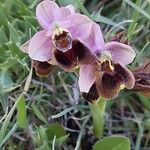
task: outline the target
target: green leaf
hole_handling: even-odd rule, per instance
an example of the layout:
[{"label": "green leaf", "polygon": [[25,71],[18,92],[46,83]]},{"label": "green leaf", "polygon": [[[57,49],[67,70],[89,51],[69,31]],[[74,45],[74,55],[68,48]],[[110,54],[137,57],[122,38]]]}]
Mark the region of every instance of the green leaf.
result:
[{"label": "green leaf", "polygon": [[23,16],[24,19],[30,26],[31,27],[35,30],[36,33],[38,31],[36,30],[38,29],[34,28],[38,26],[38,23],[35,17],[33,16]]},{"label": "green leaf", "polygon": [[[10,56],[10,52],[8,51],[6,51],[8,50],[3,47],[5,45],[0,45],[0,66],[1,64],[1,63],[5,62],[8,57]],[[0,69],[1,69],[1,68],[0,67]]]},{"label": "green leaf", "polygon": [[11,119],[17,106],[19,101],[21,100],[23,95],[25,94],[23,92],[16,101],[15,103],[8,114],[7,115],[1,127],[0,132],[0,144],[2,142],[6,134],[7,130],[8,127]]},{"label": "green leaf", "polygon": [[150,44],[150,42],[148,41],[141,50],[141,51],[137,53],[136,51],[137,54],[135,59],[133,63],[132,64],[133,68],[134,67],[136,66],[136,62],[138,64],[140,64],[141,60],[142,62],[143,57],[142,56],[143,54],[146,50],[146,48],[149,48]]},{"label": "green leaf", "polygon": [[7,25],[7,17],[4,12],[2,5],[0,5],[0,26],[2,26],[6,27]]},{"label": "green leaf", "polygon": [[40,0],[33,0],[32,3],[31,3],[29,8],[31,8],[31,9],[38,5],[40,2]]},{"label": "green leaf", "polygon": [[90,14],[89,13],[84,6],[80,0],[75,0],[74,2],[78,8],[82,11],[84,15],[88,16],[90,19]]},{"label": "green leaf", "polygon": [[22,128],[26,128],[28,124],[27,117],[27,111],[26,107],[25,98],[22,96],[20,100],[17,105],[17,121],[18,125]]},{"label": "green leaf", "polygon": [[[132,19],[135,21],[131,23],[127,31],[128,40],[130,41],[134,31],[137,25],[138,15],[139,17],[139,12],[135,11],[137,10],[135,9],[132,15]],[[137,0],[136,3],[137,6],[140,6],[141,4],[141,0]]]},{"label": "green leaf", "polygon": [[51,150],[51,149],[48,144],[49,143],[44,142],[41,146],[35,149],[36,150]]},{"label": "green leaf", "polygon": [[56,144],[61,145],[68,139],[69,135],[69,134],[66,135],[56,139]]},{"label": "green leaf", "polygon": [[5,94],[6,92],[6,94],[20,87],[20,85],[19,84],[15,84],[7,88],[1,90],[0,88],[0,94],[3,93]]},{"label": "green leaf", "polygon": [[6,61],[0,64],[0,69],[8,70],[10,68],[14,67],[15,65],[15,68],[18,63],[17,58],[15,57],[9,56],[11,57],[9,57],[5,60]]},{"label": "green leaf", "polygon": [[57,139],[66,135],[66,133],[63,127],[58,123],[54,123],[50,124],[47,130],[47,133],[49,140],[53,140],[54,136],[56,136],[56,140]]},{"label": "green leaf", "polygon": [[46,132],[46,128],[45,128],[42,126],[40,126],[38,130],[39,134],[40,134],[41,142],[45,142],[43,141],[48,142],[48,138]]},{"label": "green leaf", "polygon": [[37,150],[50,150],[50,148],[48,142],[49,142],[48,139],[46,131],[46,128],[42,126],[41,125],[38,129],[39,139],[39,141],[38,146],[39,144],[38,148],[35,149]]},{"label": "green leaf", "polygon": [[18,43],[19,45],[19,42],[15,43],[11,41],[9,42],[6,43],[6,44],[8,47],[11,53],[11,54],[13,57],[17,57],[18,58],[19,56],[19,60],[23,55],[23,54],[17,45]]},{"label": "green leaf", "polygon": [[150,20],[150,15],[140,7],[135,4],[130,0],[124,0],[124,2],[125,2],[132,7],[137,11],[141,13],[141,14]]},{"label": "green leaf", "polygon": [[114,26],[117,25],[115,22],[108,18],[101,15],[100,16],[100,12],[95,12],[97,13],[93,13],[91,16],[91,17],[94,21],[103,23]]},{"label": "green leaf", "polygon": [[13,26],[11,23],[8,23],[10,34],[10,41],[14,43],[19,44],[20,43],[20,39],[17,31]]},{"label": "green leaf", "polygon": [[11,78],[10,72],[8,70],[2,69],[0,72],[0,92],[5,89],[12,87],[14,84]]},{"label": "green leaf", "polygon": [[144,94],[138,93],[139,98],[141,102],[148,111],[150,111],[150,97],[146,96],[142,95]]},{"label": "green leaf", "polygon": [[38,118],[46,124],[48,124],[47,120],[40,110],[39,111],[38,107],[33,104],[32,107],[34,112],[37,117]]},{"label": "green leaf", "polygon": [[1,27],[0,30],[0,45],[5,44],[8,40],[8,39],[5,32],[4,27]]},{"label": "green leaf", "polygon": [[8,94],[4,94],[0,93],[0,101],[3,109],[5,113],[6,113],[6,112],[8,109],[8,101],[9,97],[8,99]]},{"label": "green leaf", "polygon": [[5,0],[5,1],[4,5],[3,5],[7,14],[8,15],[9,15],[12,7],[13,3],[14,0],[9,1],[11,0]]},{"label": "green leaf", "polygon": [[73,4],[74,2],[74,0],[58,0],[58,3],[62,6],[66,6],[70,4]]},{"label": "green leaf", "polygon": [[57,114],[52,116],[51,118],[53,119],[61,117],[71,111],[75,109],[76,107],[77,106],[72,106],[74,107],[67,108],[63,111],[61,111],[61,112]]},{"label": "green leaf", "polygon": [[12,128],[5,137],[0,143],[0,147],[2,147],[2,145],[6,143],[6,141],[7,143],[10,138],[14,133],[17,129],[18,126],[16,122]]},{"label": "green leaf", "polygon": [[112,136],[108,137],[98,140],[94,146],[93,145],[93,150],[130,150],[130,142],[128,138],[123,136]]}]

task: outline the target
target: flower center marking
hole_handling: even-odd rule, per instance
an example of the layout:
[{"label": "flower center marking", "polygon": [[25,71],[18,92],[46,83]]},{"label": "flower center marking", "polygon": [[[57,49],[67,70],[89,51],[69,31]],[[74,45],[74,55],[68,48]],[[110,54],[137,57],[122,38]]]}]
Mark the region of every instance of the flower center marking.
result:
[{"label": "flower center marking", "polygon": [[64,52],[67,51],[67,50],[72,48],[72,38],[68,30],[64,28],[59,24],[58,23],[54,23],[53,28],[52,37],[53,43],[57,49]]},{"label": "flower center marking", "polygon": [[112,72],[114,70],[114,66],[112,62],[112,57],[110,53],[106,51],[102,51],[99,55],[98,58],[102,66],[102,70],[108,72]]},{"label": "flower center marking", "polygon": [[120,85],[120,90],[124,89],[125,87],[125,85],[123,84]]}]

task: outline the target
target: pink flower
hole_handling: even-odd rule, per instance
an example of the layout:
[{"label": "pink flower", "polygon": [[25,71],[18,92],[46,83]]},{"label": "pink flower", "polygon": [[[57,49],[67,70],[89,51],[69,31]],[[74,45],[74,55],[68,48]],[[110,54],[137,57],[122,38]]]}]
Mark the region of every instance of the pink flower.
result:
[{"label": "pink flower", "polygon": [[36,9],[36,16],[38,20],[39,23],[43,29],[35,34],[29,41],[21,46],[21,50],[29,54],[30,58],[41,62],[50,61],[53,57],[53,50],[56,49],[63,52],[66,52],[67,50],[72,48],[72,41],[76,39],[83,41],[89,36],[91,27],[92,25],[92,21],[87,17],[83,15],[77,13],[76,14],[72,5],[68,5],[67,7],[60,7],[54,2],[49,0],[45,0],[39,4]]},{"label": "pink flower", "polygon": [[[90,92],[91,94],[91,90],[96,89],[99,95],[107,99],[110,99],[115,97],[118,95],[119,91],[125,87],[129,89],[133,88],[135,83],[135,80],[133,75],[130,70],[126,67],[124,66],[132,62],[135,57],[135,53],[133,49],[128,45],[119,42],[113,41],[106,43],[104,43],[104,39],[102,38],[102,34],[100,29],[98,25],[95,23],[93,23],[90,36],[86,40],[91,42],[87,42],[87,46],[91,49],[92,54],[96,56],[97,58],[97,62],[93,62],[92,64],[81,65],[79,75],[79,85],[80,91],[86,93]],[[96,88],[95,88],[91,86],[96,86]]]}]

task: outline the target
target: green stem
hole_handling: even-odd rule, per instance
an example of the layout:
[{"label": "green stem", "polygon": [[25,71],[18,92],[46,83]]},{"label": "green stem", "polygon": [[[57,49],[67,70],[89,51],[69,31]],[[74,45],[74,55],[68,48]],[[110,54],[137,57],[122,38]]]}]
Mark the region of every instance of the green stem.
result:
[{"label": "green stem", "polygon": [[92,103],[89,103],[89,106],[91,111],[93,122],[93,131],[96,137],[100,138],[101,137],[103,133],[104,123],[104,115],[106,104],[106,100],[102,99],[104,98],[99,98],[98,100]]},{"label": "green stem", "polygon": [[137,137],[135,148],[135,150],[140,150],[140,146],[143,134],[143,128],[141,127],[139,127],[139,131]]}]

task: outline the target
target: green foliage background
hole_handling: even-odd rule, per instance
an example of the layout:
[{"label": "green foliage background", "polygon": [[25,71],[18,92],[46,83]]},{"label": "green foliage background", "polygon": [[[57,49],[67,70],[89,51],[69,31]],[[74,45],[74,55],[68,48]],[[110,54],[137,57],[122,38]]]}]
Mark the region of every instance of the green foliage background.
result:
[{"label": "green foliage background", "polygon": [[[90,149],[97,139],[93,137],[91,128],[92,126],[90,111],[88,106],[81,96],[77,84],[77,76],[73,73],[66,73],[59,69],[54,72],[49,78],[40,78],[36,76],[34,72],[32,78],[31,75],[30,68],[31,64],[28,56],[20,51],[19,47],[37,32],[40,28],[35,16],[35,9],[40,0],[0,0],[0,109],[0,146],[4,149],[36,149],[40,150],[53,149],[87,149],[86,145]],[[150,59],[150,43],[150,0],[132,0],[115,0],[111,1],[101,0],[86,0],[82,1],[76,0],[58,0],[57,3],[62,6],[66,6],[68,4],[73,4],[77,11],[89,16],[93,20],[100,24],[104,35],[105,41],[109,41],[113,35],[122,30],[124,30],[129,40],[137,54],[137,56],[133,63],[128,67],[132,68],[141,64],[145,58]],[[131,92],[124,91],[120,93],[119,97],[116,99],[108,102],[105,117],[105,124],[104,137],[115,134],[119,134],[124,135],[130,138],[132,149],[139,150],[145,149],[150,149],[150,143],[149,139],[150,135],[150,98]],[[28,93],[23,93],[25,84],[27,89],[29,88]]]}]

